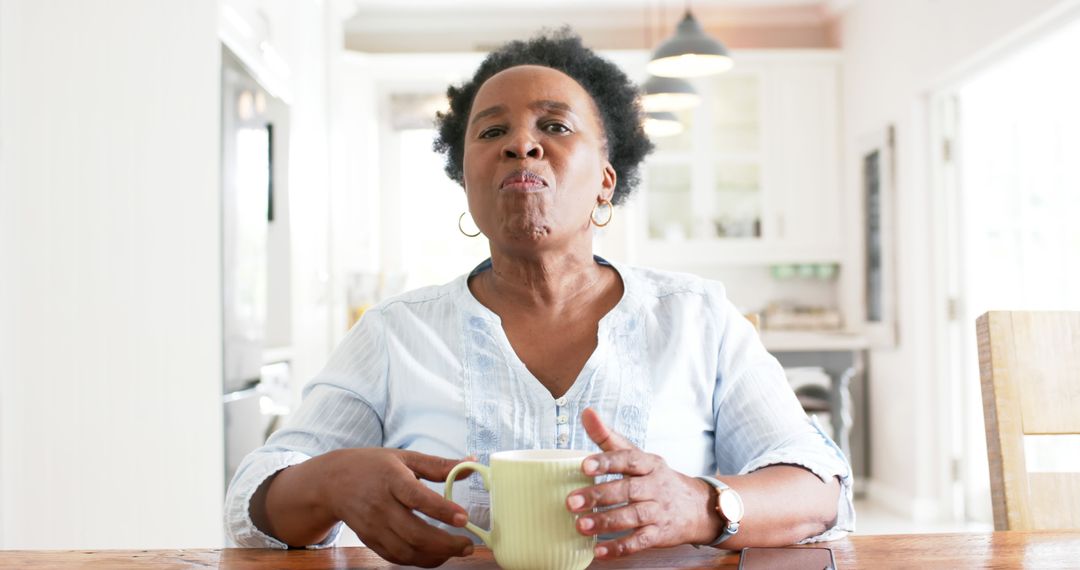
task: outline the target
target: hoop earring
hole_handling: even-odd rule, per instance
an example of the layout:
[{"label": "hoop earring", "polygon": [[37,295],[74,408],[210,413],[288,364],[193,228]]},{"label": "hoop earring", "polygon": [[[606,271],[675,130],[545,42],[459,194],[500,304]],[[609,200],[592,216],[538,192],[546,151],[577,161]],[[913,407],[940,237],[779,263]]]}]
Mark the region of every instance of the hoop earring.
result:
[{"label": "hoop earring", "polygon": [[476,233],[470,234],[465,231],[462,226],[462,222],[465,216],[468,215],[468,211],[462,213],[459,217],[458,224],[459,231],[464,235],[468,237],[477,237],[482,232],[478,229]]},{"label": "hoop earring", "polygon": [[[592,223],[598,227],[604,227],[612,221],[614,213],[614,209],[611,201],[606,198],[601,198],[600,202],[597,203],[592,210],[591,215],[590,214]],[[602,223],[598,221],[596,216],[597,210],[600,206],[605,206],[607,210],[607,217]]]}]

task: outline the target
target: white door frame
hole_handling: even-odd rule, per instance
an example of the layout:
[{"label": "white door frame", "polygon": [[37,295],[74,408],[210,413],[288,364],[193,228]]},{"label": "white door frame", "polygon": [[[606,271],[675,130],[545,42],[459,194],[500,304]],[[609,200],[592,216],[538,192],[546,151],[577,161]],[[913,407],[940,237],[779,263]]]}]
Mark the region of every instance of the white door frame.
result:
[{"label": "white door frame", "polygon": [[974,322],[966,323],[957,321],[966,314],[962,293],[966,290],[965,275],[962,179],[963,166],[959,160],[962,141],[958,93],[964,85],[1008,55],[1080,18],[1080,0],[1064,0],[1052,9],[976,54],[930,85],[924,100],[928,121],[927,144],[930,151],[930,179],[932,195],[931,228],[935,254],[932,286],[939,309],[935,315],[936,337],[943,341],[942,349],[938,351],[935,364],[938,377],[949,381],[937,383],[937,411],[943,437],[949,440],[942,448],[942,465],[952,465],[943,497],[943,514],[951,513],[953,520],[966,520],[972,515],[980,516],[979,507],[969,504],[971,497],[966,496],[967,483],[977,477],[965,453],[965,440],[974,436],[967,427],[973,413],[982,413],[965,406],[965,387],[961,381],[968,372],[962,355],[969,347],[963,327],[974,327]]}]

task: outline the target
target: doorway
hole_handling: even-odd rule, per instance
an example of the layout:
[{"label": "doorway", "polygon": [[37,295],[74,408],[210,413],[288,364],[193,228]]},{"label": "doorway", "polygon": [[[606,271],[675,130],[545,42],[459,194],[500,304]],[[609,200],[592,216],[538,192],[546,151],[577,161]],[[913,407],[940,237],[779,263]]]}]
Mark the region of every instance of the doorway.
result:
[{"label": "doorway", "polygon": [[1075,54],[1080,52],[1080,17],[1075,17],[1006,50],[998,50],[994,60],[931,98],[942,150],[937,165],[944,209],[944,290],[948,293],[943,376],[954,380],[946,390],[958,413],[950,415],[953,438],[955,514],[969,521],[991,523],[992,516],[974,320],[987,310],[1080,310],[1080,105],[1080,74],[1073,72]]}]

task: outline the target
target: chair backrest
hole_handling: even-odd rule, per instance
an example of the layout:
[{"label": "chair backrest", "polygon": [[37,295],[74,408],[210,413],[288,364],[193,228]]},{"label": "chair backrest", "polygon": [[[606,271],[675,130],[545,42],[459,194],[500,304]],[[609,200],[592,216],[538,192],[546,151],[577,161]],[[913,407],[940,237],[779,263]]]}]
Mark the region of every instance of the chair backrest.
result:
[{"label": "chair backrest", "polygon": [[980,316],[976,323],[980,369],[995,528],[999,530],[1022,530],[1080,528],[1080,312],[1025,312],[991,311]]},{"label": "chair backrest", "polygon": [[750,321],[755,328],[756,329],[760,330],[760,314],[755,312],[753,313],[747,313],[744,315],[746,319]]}]

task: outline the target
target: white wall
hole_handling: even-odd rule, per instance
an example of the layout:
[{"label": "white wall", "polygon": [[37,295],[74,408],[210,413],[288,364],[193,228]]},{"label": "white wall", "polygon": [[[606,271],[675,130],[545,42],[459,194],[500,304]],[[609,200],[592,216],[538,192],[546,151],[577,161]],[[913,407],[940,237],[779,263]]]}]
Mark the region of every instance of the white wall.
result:
[{"label": "white wall", "polygon": [[92,548],[209,547],[220,545],[223,490],[219,180],[220,51],[216,0],[174,2],[53,0],[4,0],[0,5],[0,251],[0,533],[2,548]]},{"label": "white wall", "polygon": [[[918,519],[939,518],[949,511],[950,466],[947,459],[948,429],[940,405],[941,385],[953,379],[940,377],[937,363],[944,339],[937,336],[946,301],[934,287],[936,256],[932,221],[937,203],[930,180],[927,96],[942,80],[968,64],[982,52],[1051,9],[1070,3],[1057,0],[903,0],[858,0],[842,16],[839,39],[844,56],[845,180],[850,203],[860,212],[857,148],[860,138],[891,123],[897,125],[897,189],[899,345],[895,350],[874,350],[871,355],[870,405],[873,484],[869,487],[871,496]],[[862,244],[854,239],[847,254],[857,268]],[[859,236],[859,215],[851,215],[850,235]],[[848,290],[860,290],[857,280]],[[846,273],[857,279],[858,271]]]}]

